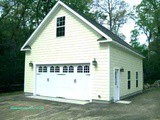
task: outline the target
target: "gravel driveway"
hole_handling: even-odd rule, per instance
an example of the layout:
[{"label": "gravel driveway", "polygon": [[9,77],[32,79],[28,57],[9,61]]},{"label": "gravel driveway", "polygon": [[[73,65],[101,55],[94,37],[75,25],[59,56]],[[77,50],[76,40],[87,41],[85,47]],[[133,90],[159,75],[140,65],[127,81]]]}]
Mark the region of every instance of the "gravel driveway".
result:
[{"label": "gravel driveway", "polygon": [[48,101],[38,100],[26,98],[25,97],[22,92],[15,93],[7,95],[0,95],[0,120],[78,120],[130,120],[160,120],[160,89],[155,89],[153,90],[147,91],[143,93],[127,99],[125,100],[131,100],[132,102],[130,105],[111,103],[107,104],[97,103],[91,103],[84,105],[78,105],[62,103]]}]

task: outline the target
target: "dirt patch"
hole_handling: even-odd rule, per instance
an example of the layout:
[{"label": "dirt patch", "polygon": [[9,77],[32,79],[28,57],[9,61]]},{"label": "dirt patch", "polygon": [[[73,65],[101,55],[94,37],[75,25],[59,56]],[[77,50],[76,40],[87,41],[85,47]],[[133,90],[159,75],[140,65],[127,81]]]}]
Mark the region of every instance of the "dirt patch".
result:
[{"label": "dirt patch", "polygon": [[146,91],[142,94],[137,95],[129,98],[125,100],[130,100],[133,102],[132,103],[128,105],[123,104],[109,103],[111,104],[94,103],[90,103],[86,105],[78,105],[63,103],[40,100],[31,99],[27,98],[20,92],[12,94],[0,95],[0,119],[3,120],[9,119],[12,120],[32,120],[36,119],[45,120],[49,119],[52,120],[118,120],[147,120],[160,119],[160,113],[159,115],[160,107],[160,88],[155,89]]}]

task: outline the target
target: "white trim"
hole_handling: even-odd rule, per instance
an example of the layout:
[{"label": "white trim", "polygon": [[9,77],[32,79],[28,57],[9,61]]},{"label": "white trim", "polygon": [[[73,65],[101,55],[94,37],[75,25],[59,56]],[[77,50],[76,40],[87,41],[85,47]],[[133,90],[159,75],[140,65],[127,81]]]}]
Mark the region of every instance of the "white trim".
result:
[{"label": "white trim", "polygon": [[98,41],[98,43],[106,43],[114,41],[110,39],[108,40]]},{"label": "white trim", "polygon": [[92,80],[93,82],[93,69],[94,65],[93,67],[92,62],[94,60],[90,61],[90,75],[89,88],[90,98],[90,102],[92,102],[92,98],[93,88]]},{"label": "white trim", "polygon": [[113,89],[114,89],[113,92],[113,101],[116,102],[114,101],[115,89],[115,71],[117,68],[118,72],[118,80],[119,78],[117,85],[118,83],[118,100],[120,100],[120,67],[114,67],[113,70],[114,71],[113,74],[114,74],[113,77],[113,82],[114,80],[113,85],[114,86]]},{"label": "white trim", "polygon": [[58,6],[59,5],[61,5],[75,15],[79,18],[84,22],[87,24],[96,31],[107,39],[109,38],[106,34],[101,31],[95,26],[92,24],[87,20],[83,17],[81,16],[76,12],[62,2],[60,1],[59,0],[56,4],[47,15],[40,24],[37,28],[32,34],[29,38],[21,48],[21,51],[25,51],[26,49],[23,48],[32,40],[32,39],[41,27],[46,21],[52,13]]},{"label": "white trim", "polygon": [[24,50],[20,50],[23,51],[30,51],[32,49],[22,49]]},{"label": "white trim", "polygon": [[26,54],[25,52],[25,56],[24,67],[24,92],[26,92],[26,85],[27,87],[26,82],[27,81],[26,78],[27,73],[26,68]]},{"label": "white trim", "polygon": [[33,95],[36,96],[36,85],[37,77],[36,76],[37,72],[37,68],[36,64],[33,64],[33,81],[34,79],[33,86]]},{"label": "white trim", "polygon": [[35,62],[36,65],[45,65],[43,64],[48,65],[61,64],[87,64],[91,62],[89,61],[71,61],[67,62],[61,61],[54,61],[56,62],[52,61],[54,62]]},{"label": "white trim", "polygon": [[36,86],[37,79],[36,75],[37,77],[37,66],[40,65],[49,65],[62,64],[60,65],[67,64],[89,64],[90,68],[90,77],[88,82],[89,86],[88,84],[89,89],[88,87],[89,91],[89,96],[88,97],[90,102],[92,102],[92,87],[91,89],[92,85],[92,81],[91,77],[92,71],[92,61],[91,60],[88,62],[89,61],[85,62],[80,61],[78,62],[72,62],[74,61],[70,62],[66,62],[68,63],[62,62],[53,62],[55,63],[51,62],[47,62],[49,63],[43,62],[38,62],[33,64],[33,73],[34,71],[33,78],[34,79],[33,86],[33,95],[36,96],[36,88],[37,84]]},{"label": "white trim", "polygon": [[[61,14],[60,16],[56,16],[55,19],[55,24],[54,22],[55,26],[54,28],[55,32],[55,37],[56,39],[64,37],[66,37],[66,25],[67,21],[66,23],[67,18],[64,14],[63,16]],[[64,28],[65,26],[65,32],[64,36],[58,36],[57,38],[57,18],[60,18],[58,17],[65,17],[65,23]]]},{"label": "white trim", "polygon": [[[111,65],[110,55],[111,57],[110,49],[110,45],[108,45],[108,80],[109,78],[108,83],[108,90],[105,92],[108,92],[108,101],[112,100],[111,99],[111,94],[110,96],[111,92],[110,94],[111,88],[111,84],[110,86],[111,81],[111,77],[110,79],[111,75],[110,76],[111,72],[110,70],[112,69],[110,69],[111,67],[110,63]],[[107,66],[106,65],[106,67],[107,67]]]}]

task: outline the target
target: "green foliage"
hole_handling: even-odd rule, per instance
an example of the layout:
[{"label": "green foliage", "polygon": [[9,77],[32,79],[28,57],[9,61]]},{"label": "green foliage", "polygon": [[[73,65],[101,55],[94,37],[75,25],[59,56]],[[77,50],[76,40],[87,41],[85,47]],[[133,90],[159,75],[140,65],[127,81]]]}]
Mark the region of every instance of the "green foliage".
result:
[{"label": "green foliage", "polygon": [[[144,78],[145,82],[153,83],[156,80],[160,79],[160,41],[160,1],[158,0],[142,0],[141,4],[136,7],[136,15],[135,20],[137,27],[140,30],[147,36],[148,46],[147,53],[144,54],[146,58],[144,60]],[[132,33],[132,38],[131,43],[133,47],[134,47],[143,53],[144,52],[140,50],[142,46],[137,42],[138,40],[137,41],[138,34],[139,36],[138,30],[133,30]]]},{"label": "green foliage", "polygon": [[117,34],[123,39],[126,37],[121,33],[120,33],[119,29],[126,23],[128,18],[129,18],[130,13],[129,9],[129,5],[123,0],[108,0],[100,1],[102,0],[97,0],[94,5],[93,7],[95,11],[96,10],[95,14],[97,15],[98,22],[100,22],[100,24],[103,24],[107,26],[108,28],[109,29],[116,34]]},{"label": "green foliage", "polygon": [[138,40],[138,37],[140,34],[138,30],[136,29],[135,29],[131,31],[131,39],[130,43],[133,48],[134,46],[134,48],[145,56],[147,55],[148,51],[147,47],[144,43],[142,46]]}]

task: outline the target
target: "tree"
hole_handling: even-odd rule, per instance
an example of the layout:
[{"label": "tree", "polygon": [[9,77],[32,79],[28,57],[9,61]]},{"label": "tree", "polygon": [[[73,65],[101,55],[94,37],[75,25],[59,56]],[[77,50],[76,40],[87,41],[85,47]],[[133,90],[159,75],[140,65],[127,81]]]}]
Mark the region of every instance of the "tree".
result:
[{"label": "tree", "polygon": [[147,50],[148,52],[147,47],[144,43],[142,46],[138,40],[138,37],[140,34],[138,30],[136,29],[135,29],[131,31],[131,39],[130,43],[133,48],[134,46],[134,48],[145,56],[147,55]]},{"label": "tree", "polygon": [[140,5],[139,4],[136,8],[136,11],[137,15],[135,20],[137,25],[139,26],[139,27],[144,33],[147,37],[148,44],[149,44],[154,40],[159,37],[156,37],[160,35],[158,35],[160,32],[160,21],[159,23],[160,19],[160,1],[158,0],[143,0]]},{"label": "tree", "polygon": [[[160,69],[160,0],[142,0],[141,4],[136,7],[136,14],[135,21],[138,29],[142,31],[147,36],[148,48],[148,52],[146,56],[146,59],[144,59],[144,77],[145,81],[153,83],[156,80],[160,79],[160,73],[159,75]],[[136,38],[136,36],[132,36],[135,38]]]},{"label": "tree", "polygon": [[129,6],[128,5],[125,1],[121,0],[96,0],[94,4],[93,8],[97,10],[95,11],[94,11],[97,15],[97,20],[100,24],[107,25],[107,28],[116,34],[120,34],[119,31],[119,30],[122,26],[122,25],[126,23],[130,13],[128,12],[129,10],[128,11]]}]

